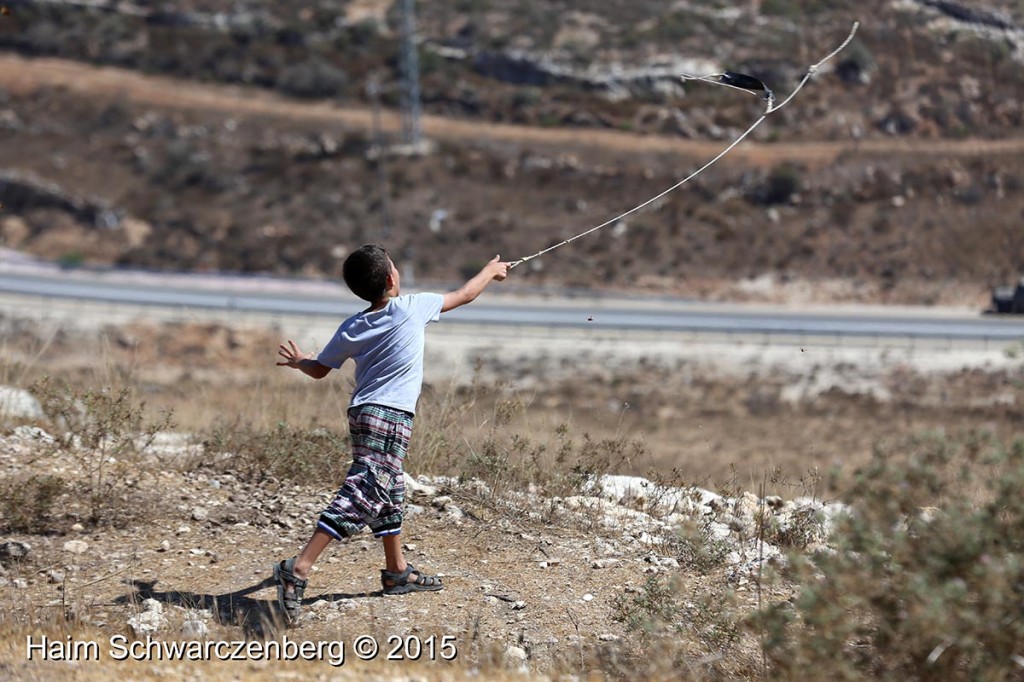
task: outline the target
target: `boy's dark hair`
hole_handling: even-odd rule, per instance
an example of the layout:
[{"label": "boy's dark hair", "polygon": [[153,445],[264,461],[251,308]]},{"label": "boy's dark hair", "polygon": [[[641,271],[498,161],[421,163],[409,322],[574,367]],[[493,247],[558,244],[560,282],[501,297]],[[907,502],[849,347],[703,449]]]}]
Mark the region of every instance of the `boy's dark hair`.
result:
[{"label": "boy's dark hair", "polygon": [[350,290],[362,299],[372,303],[381,299],[387,290],[387,278],[391,273],[392,264],[388,252],[381,246],[377,244],[368,244],[359,248],[348,256],[343,265],[343,277]]}]

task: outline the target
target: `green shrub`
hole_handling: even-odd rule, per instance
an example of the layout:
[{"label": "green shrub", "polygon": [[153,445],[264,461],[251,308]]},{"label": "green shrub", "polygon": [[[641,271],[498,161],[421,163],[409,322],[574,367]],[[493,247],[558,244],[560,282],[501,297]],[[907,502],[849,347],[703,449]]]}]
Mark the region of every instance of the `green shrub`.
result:
[{"label": "green shrub", "polygon": [[[145,417],[145,404],[137,401],[131,388],[74,390],[45,378],[31,387],[49,421],[50,431],[56,434],[52,441],[40,441],[38,457],[44,459],[58,458],[73,465],[67,481],[74,485],[69,507],[73,511],[82,505],[82,518],[92,523],[124,523],[141,507],[131,504],[131,490],[136,484],[140,468],[139,455],[151,445],[157,433],[172,427],[172,416],[167,412],[155,421],[148,422]],[[47,493],[52,501],[60,491],[56,482],[39,480],[36,484],[40,493]]]},{"label": "green shrub", "polygon": [[7,532],[40,533],[51,530],[55,507],[66,488],[66,481],[60,476],[43,474],[24,477],[5,478],[0,483],[0,512]]},{"label": "green shrub", "polygon": [[276,84],[277,88],[290,95],[306,98],[323,98],[343,95],[348,83],[348,76],[344,71],[319,58],[312,58],[305,61],[286,67],[280,74]]},{"label": "green shrub", "polygon": [[794,599],[766,610],[762,622],[766,653],[778,678],[803,679],[809,670],[824,679],[1005,679],[1020,674],[1024,635],[1024,440],[1004,447],[974,433],[955,440],[935,436],[916,439],[903,447],[910,455],[899,459],[894,451],[879,449],[871,463],[857,472],[850,500],[855,511],[840,521],[832,537],[833,551],[791,556],[786,576],[799,587]]},{"label": "green shrub", "polygon": [[237,424],[219,424],[203,437],[203,446],[211,466],[230,472],[246,480],[263,481],[270,479],[288,480],[305,484],[322,486],[326,482],[342,481],[351,462],[351,453],[347,436],[322,428],[299,428],[280,421],[273,429],[266,431],[256,430],[248,426]]},{"label": "green shrub", "polygon": [[695,589],[689,593],[678,580],[653,576],[648,578],[640,589],[618,595],[613,602],[614,620],[624,624],[627,632],[638,635],[644,642],[691,633],[710,652],[720,652],[733,646],[741,636],[740,623],[734,612],[732,595],[721,590]]}]

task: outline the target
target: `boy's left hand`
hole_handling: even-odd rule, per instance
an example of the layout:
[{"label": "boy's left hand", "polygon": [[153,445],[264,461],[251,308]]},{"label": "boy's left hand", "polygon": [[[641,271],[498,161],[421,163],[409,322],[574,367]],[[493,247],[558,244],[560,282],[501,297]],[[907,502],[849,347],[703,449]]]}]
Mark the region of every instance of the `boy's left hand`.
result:
[{"label": "boy's left hand", "polygon": [[485,270],[493,277],[491,278],[497,281],[504,281],[507,277],[511,262],[504,262],[500,260],[500,255],[496,255],[485,267]]}]

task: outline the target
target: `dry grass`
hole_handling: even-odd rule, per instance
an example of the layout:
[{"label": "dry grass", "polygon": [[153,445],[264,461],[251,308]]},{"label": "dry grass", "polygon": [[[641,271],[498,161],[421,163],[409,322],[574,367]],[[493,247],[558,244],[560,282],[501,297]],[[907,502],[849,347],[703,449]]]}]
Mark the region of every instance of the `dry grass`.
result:
[{"label": "dry grass", "polygon": [[[994,389],[1024,391],[1019,375],[895,376],[895,416],[869,398],[827,393],[807,405],[780,402],[777,380],[766,376],[757,384],[690,376],[684,384],[640,367],[637,373],[556,384],[544,394],[480,382],[425,391],[409,470],[480,480],[485,484],[454,495],[485,539],[480,545],[433,535],[435,544],[462,553],[467,566],[523,561],[515,552],[536,552],[537,535],[551,535],[571,546],[601,535],[599,525],[516,497],[523,488],[563,496],[584,492],[589,477],[606,472],[648,473],[665,486],[697,482],[735,496],[746,490],[845,499],[862,507],[830,542],[838,553],[818,553],[817,518],[795,523],[785,532],[758,524],[758,537],[790,548],[790,573],[756,578],[756,594],[729,581],[724,549],[701,523],[655,550],[678,561],[677,575],[638,583],[625,578],[605,587],[616,598],[606,606],[626,637],[606,646],[556,649],[542,664],[553,673],[585,670],[610,679],[759,679],[762,651],[771,675],[802,680],[810,669],[844,679],[866,674],[900,674],[935,659],[944,679],[962,679],[961,671],[1013,673],[1015,633],[1004,609],[1019,602],[1020,463],[1024,454],[1017,411],[988,402],[963,409]],[[59,486],[25,466],[4,476],[3,485],[50,509],[22,509],[13,494],[3,509],[3,524],[33,540],[84,522],[96,543],[117,536],[122,568],[89,564],[100,584],[87,590],[80,584],[48,602],[8,588],[0,629],[4,655],[17,678],[49,678],[67,673],[62,667],[27,665],[17,646],[29,632],[109,639],[111,628],[90,629],[108,600],[126,600],[118,580],[154,564],[146,548],[167,535],[128,541],[132,507],[172,519],[170,527],[188,520],[191,504],[166,495],[164,476],[179,476],[209,490],[208,479],[229,474],[244,498],[277,492],[294,500],[303,483],[323,487],[324,471],[340,475],[346,464],[344,434],[338,429],[348,377],[315,382],[271,365],[277,333],[239,332],[207,325],[109,329],[97,339],[25,333],[5,337],[9,359],[1,371],[11,384],[31,386],[38,376],[58,371],[67,388],[33,387],[52,415],[43,425],[59,437],[56,447],[41,447],[28,461],[45,467],[57,457],[86,458],[60,475]],[[769,450],[827,428],[835,451],[858,442],[843,433],[858,428],[871,451],[816,470],[799,461],[759,469],[730,449],[739,437],[760,438]],[[469,622],[460,636],[473,643],[468,659],[449,667],[331,669],[323,664],[287,664],[283,669],[300,677],[389,673],[458,680],[472,666],[504,676],[501,650]],[[133,457],[139,439],[159,426],[155,419],[175,405],[190,415],[182,427],[205,439],[207,456],[171,462]],[[141,679],[202,674],[218,679],[240,669],[224,663],[127,665]],[[695,428],[708,448],[707,458],[685,462],[660,460],[655,448],[677,453]],[[174,603],[207,598],[181,574]],[[502,532],[531,539],[500,561],[495,556],[508,542]],[[683,392],[670,421],[657,416],[675,390]],[[84,671],[82,680],[109,673],[116,663],[106,660]],[[282,666],[245,663],[255,677],[281,672]],[[959,403],[929,398],[954,386],[960,390]],[[237,638],[239,622],[229,621],[214,636]],[[941,509],[926,523],[913,520],[923,506]],[[113,454],[130,467],[95,469]],[[226,544],[210,551],[235,561],[237,548]],[[570,608],[560,627],[585,628]],[[941,422],[947,429],[920,438],[921,426]],[[284,508],[264,501],[256,515],[276,514]],[[233,571],[231,592],[251,565]],[[33,564],[27,576],[46,574],[50,567]],[[894,427],[887,438],[877,437],[877,428]],[[717,460],[723,452],[734,460],[730,467]],[[236,503],[231,519],[247,518]]]}]

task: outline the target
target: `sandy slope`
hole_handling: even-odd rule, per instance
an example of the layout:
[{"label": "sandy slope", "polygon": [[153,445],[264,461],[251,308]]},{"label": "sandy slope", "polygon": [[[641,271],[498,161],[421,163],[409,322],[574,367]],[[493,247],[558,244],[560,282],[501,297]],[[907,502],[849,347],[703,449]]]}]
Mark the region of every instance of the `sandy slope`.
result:
[{"label": "sandy slope", "polygon": [[[335,123],[367,130],[372,127],[372,112],[367,108],[343,107],[328,103],[292,101],[262,89],[203,84],[162,76],[145,75],[129,70],[111,67],[101,67],[60,59],[32,59],[8,54],[0,56],[0,86],[20,93],[43,87],[57,87],[92,96],[118,96],[135,103],[178,109],[266,116],[277,119]],[[723,143],[639,135],[616,131],[539,128],[461,120],[427,115],[422,122],[427,137],[456,140],[472,138],[503,142],[533,143],[556,146],[577,146],[623,151],[672,153],[687,157],[711,158],[725,147]],[[765,144],[746,142],[729,156],[730,161],[759,165],[772,165],[784,160],[798,161],[813,166],[828,164],[845,151],[884,154],[896,153],[938,157],[1018,154],[1024,151],[1024,138],[994,140],[970,139],[957,140],[891,139]],[[382,125],[389,130],[399,130],[401,119],[390,111],[382,114]]]}]

